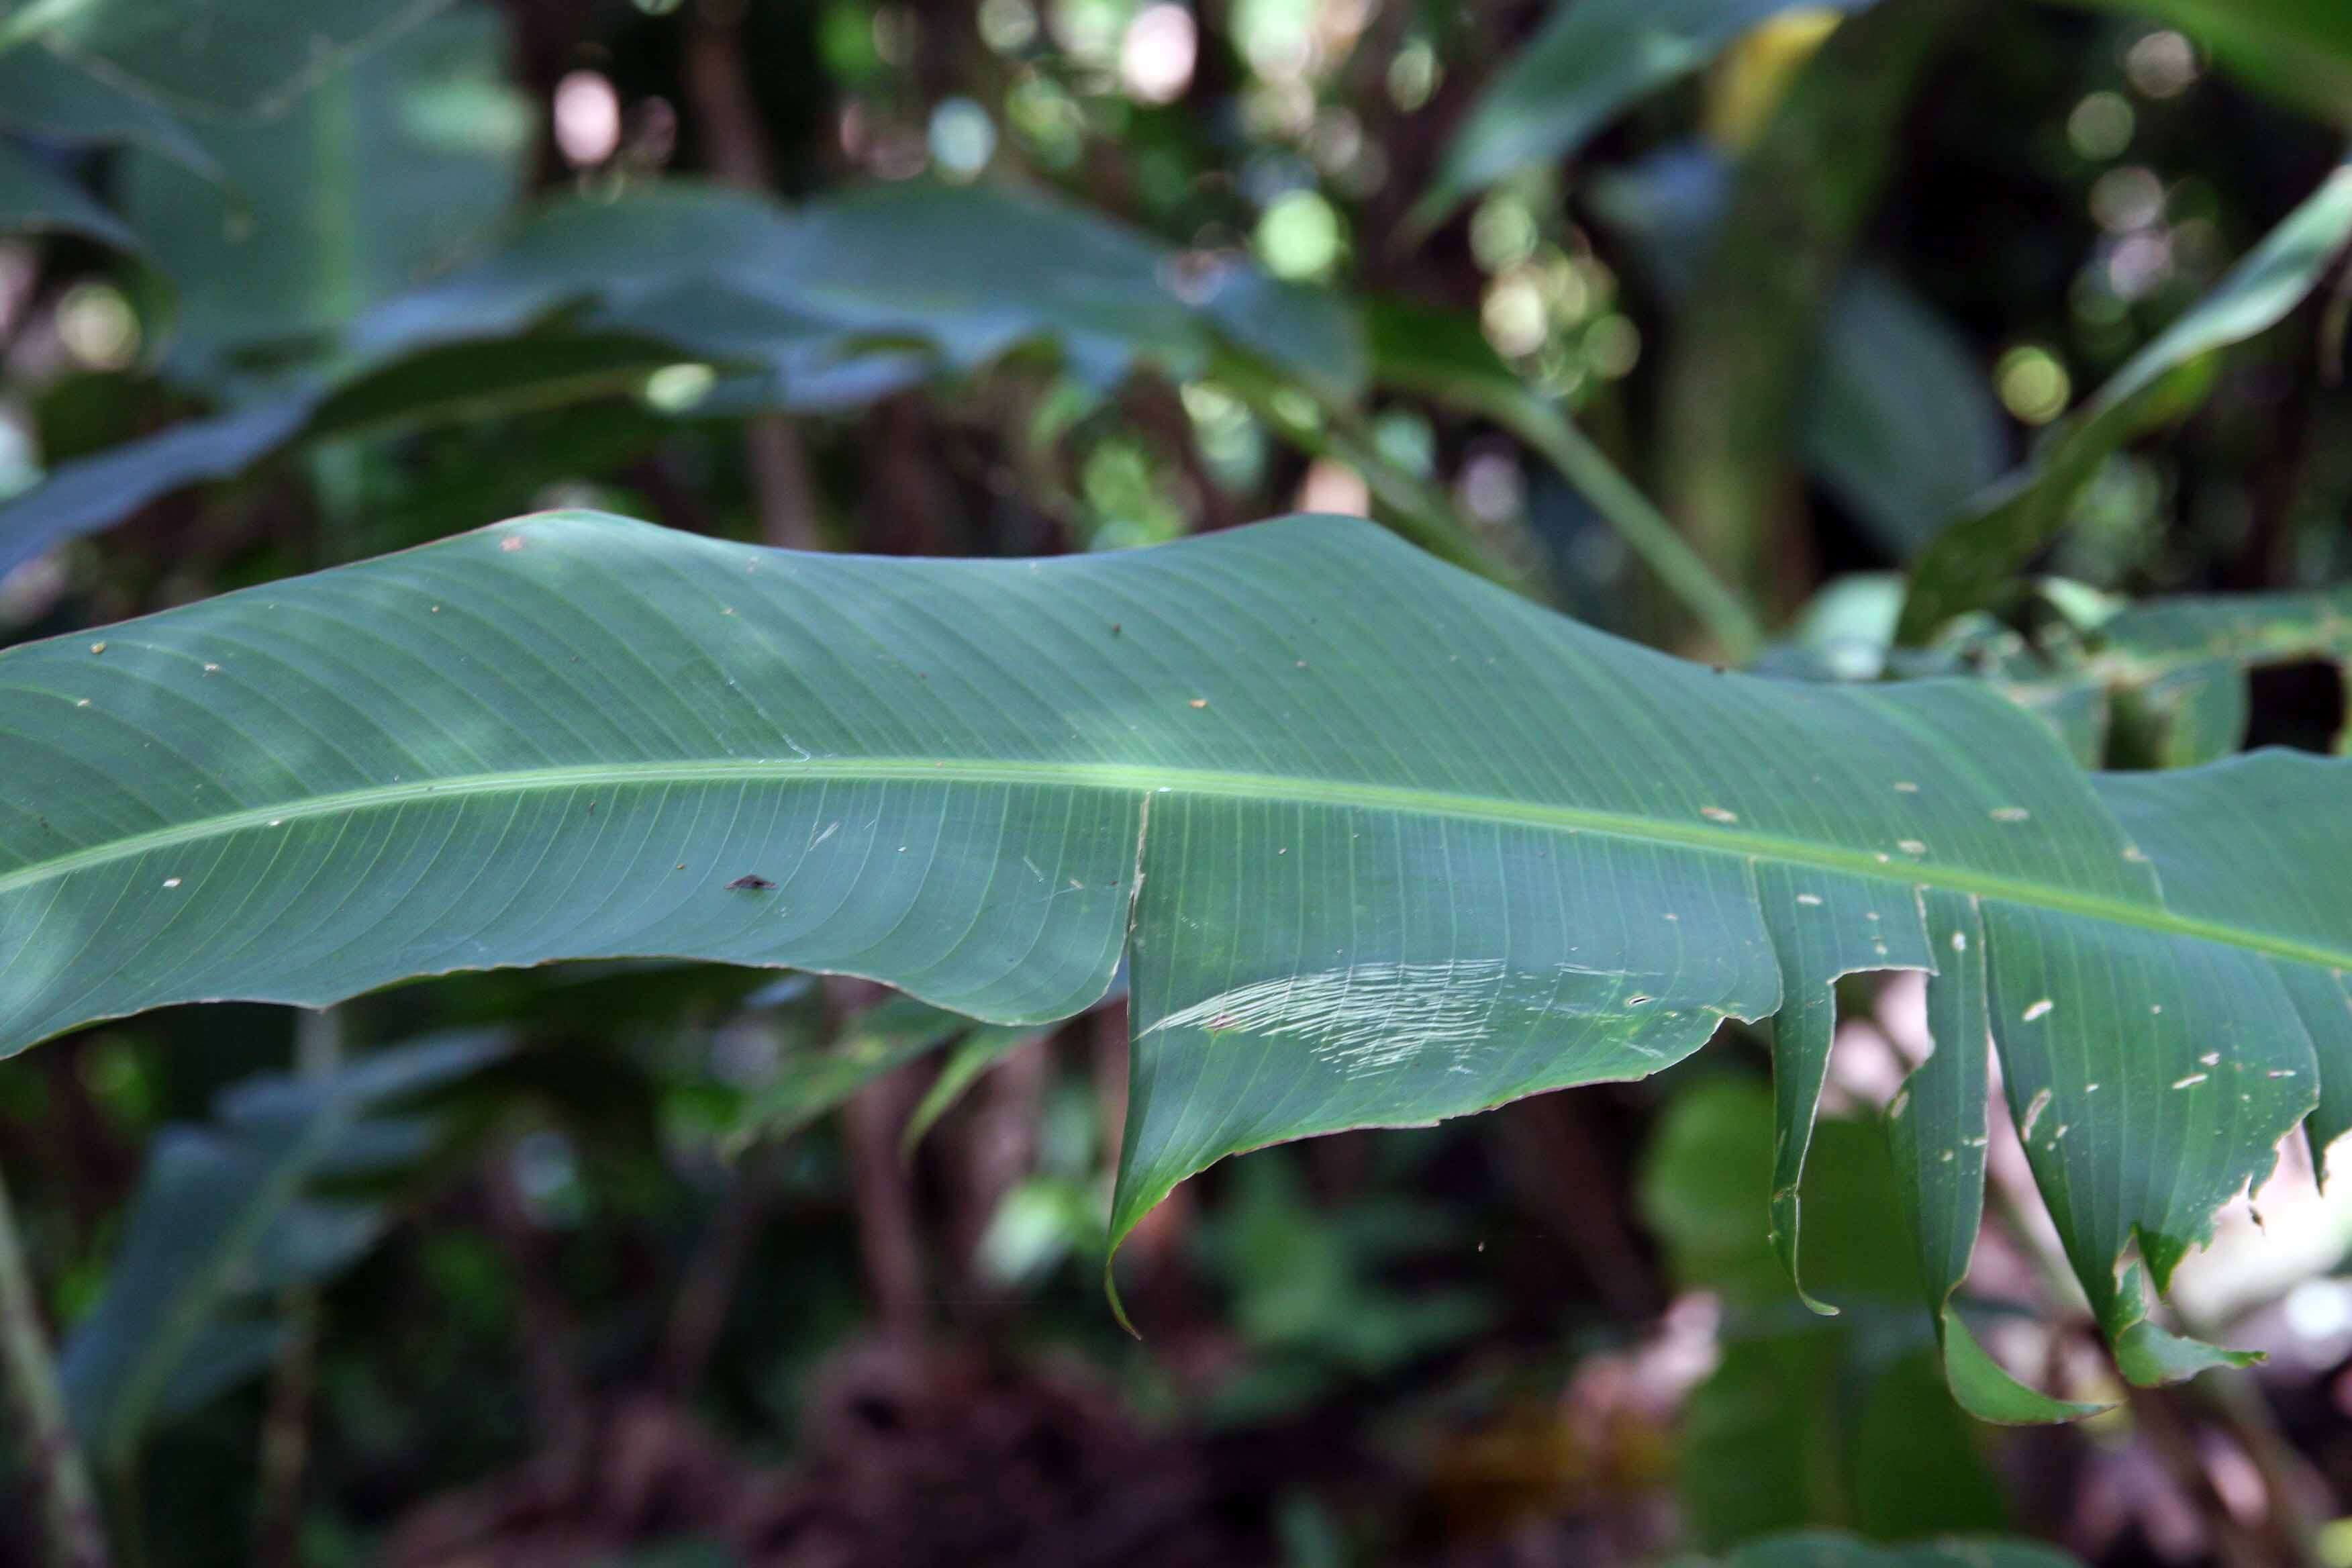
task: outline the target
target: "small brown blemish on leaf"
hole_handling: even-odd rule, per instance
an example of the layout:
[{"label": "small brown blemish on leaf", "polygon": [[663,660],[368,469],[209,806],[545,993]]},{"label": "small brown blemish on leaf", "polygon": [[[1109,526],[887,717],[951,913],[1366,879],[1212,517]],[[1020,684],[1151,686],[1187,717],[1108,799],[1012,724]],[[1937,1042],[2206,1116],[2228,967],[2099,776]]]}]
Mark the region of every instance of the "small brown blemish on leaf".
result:
[{"label": "small brown blemish on leaf", "polygon": [[102,655],[109,645],[105,640],[93,641],[89,646],[89,651],[94,655]]},{"label": "small brown blemish on leaf", "polygon": [[726,884],[726,890],[762,891],[773,889],[775,884],[769,879],[755,874],[746,874]]},{"label": "small brown blemish on leaf", "polygon": [[1205,709],[1208,705],[1208,700],[1203,698],[1195,698],[1189,700],[1189,706],[1196,710]]},{"label": "small brown blemish on leaf", "polygon": [[1123,635],[1123,630],[1121,623],[1111,623],[1110,632],[1113,637],[1119,637]]}]

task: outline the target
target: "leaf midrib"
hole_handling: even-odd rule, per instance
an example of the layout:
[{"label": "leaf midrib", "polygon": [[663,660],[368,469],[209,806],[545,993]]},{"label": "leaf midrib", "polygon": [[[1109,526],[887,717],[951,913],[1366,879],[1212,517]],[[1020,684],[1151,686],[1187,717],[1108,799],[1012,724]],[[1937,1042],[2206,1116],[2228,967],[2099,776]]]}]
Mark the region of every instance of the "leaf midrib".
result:
[{"label": "leaf midrib", "polygon": [[858,757],[747,761],[725,759],[560,766],[448,777],[338,792],[190,820],[26,864],[0,876],[0,895],[103,864],[252,829],[453,797],[687,784],[840,779],[862,782],[941,782],[1099,789],[1142,795],[1174,793],[1276,803],[1382,810],[1575,831],[1833,871],[1909,888],[1934,887],[2338,969],[2352,968],[2351,953],[2147,904],[1919,859],[1893,864],[1874,853],[1710,824],[1686,824],[1635,814],[1397,785],[1202,769],[1095,762]]}]

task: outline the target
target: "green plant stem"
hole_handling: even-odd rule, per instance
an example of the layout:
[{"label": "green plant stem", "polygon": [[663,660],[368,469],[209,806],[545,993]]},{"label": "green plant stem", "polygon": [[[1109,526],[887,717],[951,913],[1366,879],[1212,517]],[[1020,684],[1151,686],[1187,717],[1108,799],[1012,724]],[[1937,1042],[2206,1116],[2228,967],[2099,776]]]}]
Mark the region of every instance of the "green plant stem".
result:
[{"label": "green plant stem", "polygon": [[1914,84],[1939,41],[1967,8],[1967,0],[1890,0],[1842,24],[1803,70],[1737,170],[1728,205],[1674,334],[1661,392],[1659,474],[1668,513],[1716,569],[1768,605],[1791,595],[1798,574],[1790,571],[1801,535],[1792,528],[1795,479],[1790,467],[1800,397],[1830,297],[1903,145],[1896,132]]},{"label": "green plant stem", "polygon": [[68,1419],[54,1361],[5,1186],[0,1183],[0,1391],[21,1437],[26,1475],[36,1498],[43,1557],[52,1568],[104,1568],[110,1559],[95,1494],[78,1439]]},{"label": "green plant stem", "polygon": [[[1244,356],[1228,353],[1217,364],[1215,377],[1283,439],[1309,456],[1344,462],[1362,478],[1380,514],[1376,520],[1431,553],[1515,590],[1538,597],[1529,570],[1502,559],[1457,512],[1446,495],[1387,461],[1368,438],[1356,432],[1347,413],[1322,404]],[[1299,406],[1299,397],[1308,397],[1307,406]]]},{"label": "green plant stem", "polygon": [[1514,396],[1473,395],[1478,410],[1538,454],[1583,496],[1704,629],[1726,662],[1739,666],[1752,661],[1768,640],[1764,625],[1748,604],[1707,563],[1633,481],[1624,475],[1595,444],[1553,406],[1528,393]]}]

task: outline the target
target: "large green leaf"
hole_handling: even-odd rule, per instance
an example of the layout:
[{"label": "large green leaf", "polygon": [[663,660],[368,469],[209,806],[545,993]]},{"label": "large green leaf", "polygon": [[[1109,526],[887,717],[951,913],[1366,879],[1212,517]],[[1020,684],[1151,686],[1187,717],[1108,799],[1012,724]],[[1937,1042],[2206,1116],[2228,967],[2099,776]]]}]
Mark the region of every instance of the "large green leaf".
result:
[{"label": "large green leaf", "polygon": [[85,58],[92,68],[141,95],[201,114],[272,115],[357,58],[447,6],[452,0],[306,0],[297,20],[271,0],[7,0],[0,5],[0,51],[9,51],[40,40]]},{"label": "large green leaf", "polygon": [[[994,1023],[1044,1022],[1083,1008],[1129,961],[1134,1081],[1113,1224],[1118,1235],[1185,1175],[1240,1149],[1347,1127],[1428,1122],[1557,1086],[1651,1074],[1699,1048],[1725,1017],[1763,1019],[1855,968],[1942,967],[1956,950],[1922,901],[1960,900],[1974,912],[2011,1097],[2087,1293],[2141,1375],[2183,1373],[2207,1353],[2164,1337],[2115,1261],[2135,1247],[2158,1284],[2320,1097],[2319,1064],[2352,1050],[2352,1016],[2302,1003],[2352,963],[2352,889],[2340,876],[2347,762],[2265,761],[2271,807],[2208,834],[2211,770],[2129,784],[2130,824],[2034,719],[1972,682],[1858,689],[1722,675],[1585,630],[1355,522],[1304,519],[1146,552],[1046,562],[905,562],[792,554],[695,538],[596,514],[549,513],[377,561],[0,654],[12,788],[0,801],[0,1047],[175,1000],[242,995],[317,1005],[407,975],[574,957],[661,953],[863,973]],[[1825,1010],[1804,1005],[1780,1035],[1786,1140],[1801,1142],[1826,1046]],[[2194,897],[2168,902],[2158,876],[2178,858]]]},{"label": "large green leaf", "polygon": [[126,168],[124,207],[152,260],[175,282],[179,307],[175,352],[190,369],[207,370],[211,359],[253,342],[326,332],[468,253],[520,195],[530,136],[530,109],[499,77],[506,45],[495,16],[467,8],[434,20],[332,78],[283,116],[263,124],[206,124],[194,133],[220,170],[215,178],[191,172],[184,161],[134,151]]},{"label": "large green leaf", "polygon": [[2210,384],[2213,353],[2276,325],[2310,293],[2352,237],[2352,164],[2340,167],[2192,309],[2133,356],[2096,395],[2051,430],[2032,460],[1956,516],[1919,558],[1896,632],[1900,640],[1916,644],[1932,636],[1955,616],[1983,605],[2066,523],[2073,503],[2109,456],[2126,442],[2185,415],[2200,402]]}]

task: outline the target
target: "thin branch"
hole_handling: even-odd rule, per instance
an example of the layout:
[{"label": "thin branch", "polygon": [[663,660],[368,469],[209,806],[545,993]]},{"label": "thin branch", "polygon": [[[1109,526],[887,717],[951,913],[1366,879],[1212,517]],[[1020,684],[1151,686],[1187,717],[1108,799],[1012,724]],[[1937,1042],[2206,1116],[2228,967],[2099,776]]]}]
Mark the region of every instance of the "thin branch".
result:
[{"label": "thin branch", "polygon": [[35,1496],[44,1560],[54,1568],[107,1568],[110,1558],[91,1479],[67,1412],[57,1370],[5,1190],[0,1183],[0,1396],[21,1439],[26,1476]]}]

